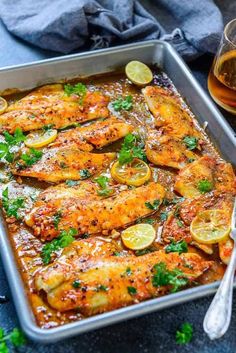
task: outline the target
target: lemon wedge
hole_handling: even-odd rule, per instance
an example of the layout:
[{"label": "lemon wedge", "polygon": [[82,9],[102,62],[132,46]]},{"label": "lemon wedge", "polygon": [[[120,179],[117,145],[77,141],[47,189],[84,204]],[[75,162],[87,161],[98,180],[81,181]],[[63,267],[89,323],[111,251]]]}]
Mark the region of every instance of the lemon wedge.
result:
[{"label": "lemon wedge", "polygon": [[125,68],[125,72],[129,80],[135,84],[139,86],[143,86],[148,84],[153,80],[153,76],[152,72],[149,67],[145,64],[139,61],[132,61],[128,63]]},{"label": "lemon wedge", "polygon": [[119,161],[116,161],[112,166],[111,171],[111,175],[113,179],[122,184],[124,184],[134,186],[138,186],[142,185],[151,178],[151,171],[148,165],[143,161],[135,158],[132,162],[128,164],[120,165]]},{"label": "lemon wedge", "polygon": [[212,244],[217,243],[227,238],[230,232],[230,220],[228,212],[218,209],[213,210],[206,210],[198,213],[191,223],[190,227],[190,231],[194,240],[204,244]]},{"label": "lemon wedge", "polygon": [[6,100],[2,97],[0,97],[0,114],[4,113],[8,106],[8,104]]},{"label": "lemon wedge", "polygon": [[123,242],[126,247],[132,250],[139,250],[144,249],[148,247],[152,244],[156,237],[156,233],[155,229],[152,225],[140,223],[141,224],[134,225],[129,227],[122,232],[121,237]]},{"label": "lemon wedge", "polygon": [[50,129],[46,131],[37,131],[33,132],[28,135],[27,136],[26,140],[24,141],[26,146],[32,148],[40,148],[45,146],[51,143],[56,139],[57,135],[57,130],[54,129]]}]

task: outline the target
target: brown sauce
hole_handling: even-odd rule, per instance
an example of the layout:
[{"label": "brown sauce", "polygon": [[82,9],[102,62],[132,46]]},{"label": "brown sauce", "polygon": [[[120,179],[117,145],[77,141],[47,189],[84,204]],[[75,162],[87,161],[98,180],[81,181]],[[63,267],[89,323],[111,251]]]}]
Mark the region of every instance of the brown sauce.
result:
[{"label": "brown sauce", "polygon": [[[35,272],[39,269],[43,267],[40,253],[43,243],[33,235],[28,227],[19,222],[8,225],[8,235],[11,241],[28,296],[36,318],[38,325],[44,328],[50,328],[70,322],[79,320],[83,318],[79,312],[74,311],[63,313],[58,312],[48,306],[43,294],[35,294],[32,278]],[[89,90],[101,90],[106,94],[110,95],[111,100],[115,99],[119,96],[133,95],[132,96],[135,103],[133,111],[122,113],[122,116],[138,128],[142,134],[142,127],[146,124],[153,124],[153,118],[147,107],[142,96],[140,89],[129,83],[124,74],[110,74],[97,77],[92,77],[79,81],[85,82]],[[29,178],[16,178],[8,184],[2,182],[2,188],[9,186],[16,196],[20,195],[29,196],[29,207],[31,206],[36,194],[50,185],[44,182],[40,182]],[[221,278],[224,272],[224,267],[219,258],[217,249],[216,248],[213,255],[207,255],[191,246],[191,251],[197,252],[206,259],[210,259],[215,261],[214,266],[199,279],[199,283],[204,284],[212,282]],[[170,168],[163,168],[151,165],[153,173],[153,179],[158,178],[158,180],[167,190],[167,198],[173,197],[173,179],[176,175],[176,171]],[[161,72],[157,71],[155,76],[154,83],[163,87],[167,87],[177,94],[173,85],[166,75]],[[171,209],[171,206],[162,206],[160,210],[151,217],[156,219],[155,227],[160,226],[160,212]],[[218,155],[217,151],[206,137],[206,143],[205,148],[208,153],[214,155]],[[122,142],[119,141],[101,150],[104,151],[118,151]],[[28,92],[7,96],[8,102],[13,102],[28,93]],[[7,180],[8,170],[3,170],[0,176],[3,182]],[[154,249],[159,249],[163,248],[163,244],[157,241],[153,244]],[[201,129],[198,123],[195,123],[200,131]],[[187,108],[183,100],[183,105]],[[118,246],[122,246],[120,241]]]}]

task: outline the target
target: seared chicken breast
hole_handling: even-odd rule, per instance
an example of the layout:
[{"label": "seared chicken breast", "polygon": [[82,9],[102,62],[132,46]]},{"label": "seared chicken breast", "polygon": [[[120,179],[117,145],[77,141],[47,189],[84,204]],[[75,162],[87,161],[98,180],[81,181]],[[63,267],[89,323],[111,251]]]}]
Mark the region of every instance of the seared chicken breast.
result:
[{"label": "seared chicken breast", "polygon": [[[33,228],[34,234],[42,240],[49,240],[57,236],[61,230],[65,230],[70,228],[74,228],[78,230],[79,235],[86,233],[91,234],[102,233],[106,234],[111,230],[126,226],[141,217],[147,216],[148,214],[153,213],[152,209],[148,208],[147,202],[153,203],[155,201],[161,203],[165,194],[165,189],[161,185],[151,181],[148,185],[144,185],[134,189],[128,189],[121,191],[112,193],[110,197],[105,198],[97,195],[93,198],[92,193],[93,185],[87,184],[91,191],[89,196],[86,192],[83,183],[74,191],[70,190],[68,194],[58,187],[49,189],[49,197],[47,194],[47,190],[43,192],[43,197],[39,195],[39,202],[36,202],[33,208],[26,218],[27,224]],[[54,225],[54,217],[57,212],[60,212],[60,220],[56,229]],[[63,193],[60,198],[60,189]],[[82,186],[82,191],[79,190]]]},{"label": "seared chicken breast", "polygon": [[150,298],[157,297],[167,293],[171,290],[171,285],[156,286],[153,280],[156,273],[158,276],[158,269],[155,269],[155,265],[162,263],[170,271],[177,269],[183,274],[179,274],[179,278],[183,277],[187,278],[189,283],[197,278],[211,266],[212,262],[203,260],[199,255],[192,253],[179,255],[175,253],[166,254],[164,251],[158,251],[139,257],[132,256],[122,257],[118,257],[110,254],[102,256],[91,256],[85,262],[81,261],[81,257],[75,253],[64,254],[52,264],[35,274],[35,286],[37,291],[43,290],[47,295],[47,299],[50,306],[55,309],[62,312],[77,308],[82,314],[87,316],[115,309]]},{"label": "seared chicken breast", "polygon": [[40,129],[45,125],[52,125],[57,129],[71,124],[75,122],[82,122],[99,118],[107,118],[109,114],[107,106],[110,99],[99,92],[87,92],[82,103],[80,97],[76,95],[67,96],[64,91],[63,85],[59,84],[54,85],[47,85],[39,88],[33,91],[9,107],[6,113],[0,115],[0,131],[8,130],[12,134],[17,127],[22,129],[24,131],[28,131]]}]

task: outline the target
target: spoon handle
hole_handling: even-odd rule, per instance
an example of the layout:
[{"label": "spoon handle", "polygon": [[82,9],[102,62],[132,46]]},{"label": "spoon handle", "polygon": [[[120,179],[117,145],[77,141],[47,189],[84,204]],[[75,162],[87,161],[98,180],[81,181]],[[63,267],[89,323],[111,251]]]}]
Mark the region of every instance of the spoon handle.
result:
[{"label": "spoon handle", "polygon": [[[231,320],[232,304],[233,284],[236,265],[236,243],[235,241],[230,261],[228,265],[225,273],[220,285],[210,306],[206,314],[203,324],[204,331],[208,334],[209,338],[213,340],[219,338],[224,335],[228,328]],[[232,231],[236,233],[236,230]]]}]

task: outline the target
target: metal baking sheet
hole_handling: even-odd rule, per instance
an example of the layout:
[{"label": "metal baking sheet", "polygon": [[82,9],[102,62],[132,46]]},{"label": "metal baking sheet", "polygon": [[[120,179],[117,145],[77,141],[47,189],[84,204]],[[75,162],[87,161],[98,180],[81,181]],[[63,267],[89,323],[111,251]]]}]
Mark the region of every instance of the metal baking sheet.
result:
[{"label": "metal baking sheet", "polygon": [[[112,71],[123,66],[130,60],[139,60],[149,64],[156,64],[167,73],[182,96],[188,104],[200,123],[208,122],[207,132],[221,152],[224,158],[236,167],[236,155],[235,151],[236,143],[235,136],[233,131],[212,102],[194,78],[186,65],[173,48],[167,43],[155,40],[91,52],[65,56],[58,58],[40,61],[29,64],[9,67],[0,70],[0,91],[16,88],[22,90],[29,89],[43,84],[80,76],[88,76]],[[26,292],[16,263],[11,245],[8,239],[6,226],[2,217],[0,225],[0,251],[6,273],[10,286],[17,313],[23,329],[31,339],[45,343],[54,342],[94,329],[178,304],[214,293],[219,283],[217,282],[185,290],[159,298],[149,300],[123,308],[50,329],[43,329],[37,326],[35,319],[28,301]]]}]

